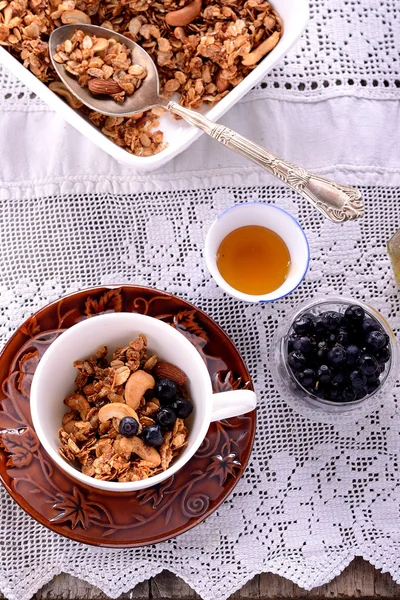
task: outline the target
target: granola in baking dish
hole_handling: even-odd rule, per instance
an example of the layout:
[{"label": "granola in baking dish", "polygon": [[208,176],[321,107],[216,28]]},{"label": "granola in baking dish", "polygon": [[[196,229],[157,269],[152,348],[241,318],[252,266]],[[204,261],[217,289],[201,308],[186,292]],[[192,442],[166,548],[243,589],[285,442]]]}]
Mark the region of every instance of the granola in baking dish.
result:
[{"label": "granola in baking dish", "polygon": [[138,156],[148,156],[160,152],[165,146],[159,126],[160,108],[132,117],[110,117],[91,111],[80,104],[57,78],[50,61],[48,49],[48,37],[52,30],[64,24],[96,24],[125,35],[139,44],[151,55],[158,68],[162,95],[169,97],[178,93],[182,105],[197,109],[205,103],[214,104],[240,83],[265,55],[273,49],[282,35],[282,21],[268,1],[257,0],[24,0],[0,0],[0,45],[4,46],[53,91],[63,96],[72,107],[88,115],[92,122],[117,145]]}]

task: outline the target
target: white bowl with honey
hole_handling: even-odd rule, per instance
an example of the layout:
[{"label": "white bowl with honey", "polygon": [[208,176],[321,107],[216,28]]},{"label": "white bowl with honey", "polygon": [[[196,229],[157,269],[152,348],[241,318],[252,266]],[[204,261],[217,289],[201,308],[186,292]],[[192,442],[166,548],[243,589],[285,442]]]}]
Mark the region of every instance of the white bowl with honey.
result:
[{"label": "white bowl with honey", "polygon": [[308,242],[304,232],[300,225],[289,213],[274,205],[254,202],[236,205],[226,210],[214,221],[207,234],[205,245],[205,257],[208,268],[216,283],[229,294],[241,300],[249,302],[272,302],[290,294],[303,281],[308,268],[310,255]]}]

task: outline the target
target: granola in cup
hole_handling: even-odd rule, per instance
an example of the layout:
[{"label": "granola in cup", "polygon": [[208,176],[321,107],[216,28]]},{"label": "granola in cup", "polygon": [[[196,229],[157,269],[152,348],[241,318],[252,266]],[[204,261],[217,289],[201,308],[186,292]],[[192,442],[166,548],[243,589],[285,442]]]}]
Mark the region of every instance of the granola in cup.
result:
[{"label": "granola in cup", "polygon": [[108,349],[104,345],[99,347],[95,355],[83,360],[74,361],[74,366],[78,371],[75,381],[75,390],[64,399],[64,403],[70,410],[63,417],[59,432],[60,444],[59,451],[61,456],[81,470],[84,475],[105,481],[131,482],[143,480],[166,470],[187,443],[187,429],[184,421],[192,413],[193,407],[186,388],[187,377],[179,367],[158,359],[157,354],[147,354],[147,337],[141,334],[124,347],[115,349],[111,361],[107,360]]},{"label": "granola in cup", "polygon": [[[214,393],[209,373],[202,356],[191,342],[172,326],[158,318],[131,312],[112,312],[85,319],[66,329],[52,342],[41,359],[34,375],[30,393],[30,406],[33,425],[40,442],[54,464],[70,478],[86,485],[111,493],[132,492],[159,484],[175,474],[190,461],[204,440],[211,422],[246,413],[253,410],[256,404],[256,395],[249,389],[238,389]],[[174,444],[180,447],[167,468],[142,479],[131,481],[114,481],[96,478],[85,474],[60,455],[60,439],[58,433],[65,413],[72,410],[62,402],[75,391],[76,368],[72,365],[77,358],[81,361],[95,354],[100,345],[106,345],[111,349],[128,347],[131,340],[139,336],[140,331],[145,335],[151,352],[169,363],[167,373],[164,364],[159,361],[151,371],[155,379],[172,379],[182,372],[186,377],[185,388],[194,410],[184,421],[186,436],[184,441],[175,439]],[[148,396],[154,396],[152,388],[143,394],[148,407]],[[139,364],[143,372],[145,364],[140,358]],[[111,352],[107,357],[108,363],[113,360]],[[141,406],[136,411],[140,420]],[[107,398],[105,408],[112,405]],[[172,428],[172,437],[179,433]],[[154,447],[159,454],[162,447]],[[110,429],[115,426],[112,417]],[[142,432],[146,425],[142,420]]]},{"label": "granola in cup", "polygon": [[[160,76],[160,93],[167,98],[177,95],[181,104],[190,108],[199,109],[205,104],[212,106],[223,98],[255,69],[262,59],[278,44],[283,32],[282,20],[270,2],[261,0],[242,0],[228,4],[223,0],[142,0],[125,3],[107,0],[46,0],[1,0],[0,5],[0,45],[4,47],[38,78],[57,94],[63,97],[70,106],[84,115],[111,140],[128,152],[137,156],[153,156],[167,147],[159,128],[162,111],[157,108],[129,117],[110,117],[85,108],[57,77],[49,58],[48,39],[53,30],[65,24],[89,24],[98,25],[126,36],[144,48],[154,60]],[[91,83],[96,88],[105,84]]]}]

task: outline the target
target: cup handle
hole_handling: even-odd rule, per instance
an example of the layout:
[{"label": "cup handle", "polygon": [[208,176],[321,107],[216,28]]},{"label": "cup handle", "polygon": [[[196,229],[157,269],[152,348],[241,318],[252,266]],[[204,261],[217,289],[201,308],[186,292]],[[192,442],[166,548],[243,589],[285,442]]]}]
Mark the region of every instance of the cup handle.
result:
[{"label": "cup handle", "polygon": [[213,405],[211,417],[211,422],[229,418],[247,413],[255,409],[256,407],[256,394],[250,390],[231,390],[231,391],[216,393],[212,396]]}]

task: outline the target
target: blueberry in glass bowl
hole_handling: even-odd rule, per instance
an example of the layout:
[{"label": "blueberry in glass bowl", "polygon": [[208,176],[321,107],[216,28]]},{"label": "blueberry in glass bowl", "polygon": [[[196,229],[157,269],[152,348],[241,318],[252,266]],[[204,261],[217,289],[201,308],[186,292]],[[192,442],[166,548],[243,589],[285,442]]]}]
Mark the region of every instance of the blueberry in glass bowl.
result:
[{"label": "blueberry in glass bowl", "polygon": [[362,405],[373,409],[395,383],[398,373],[398,350],[395,336],[389,325],[379,312],[373,308],[357,300],[337,297],[325,297],[306,302],[295,310],[277,329],[271,346],[272,358],[271,366],[274,379],[283,396],[314,409],[337,413],[351,411]]}]

